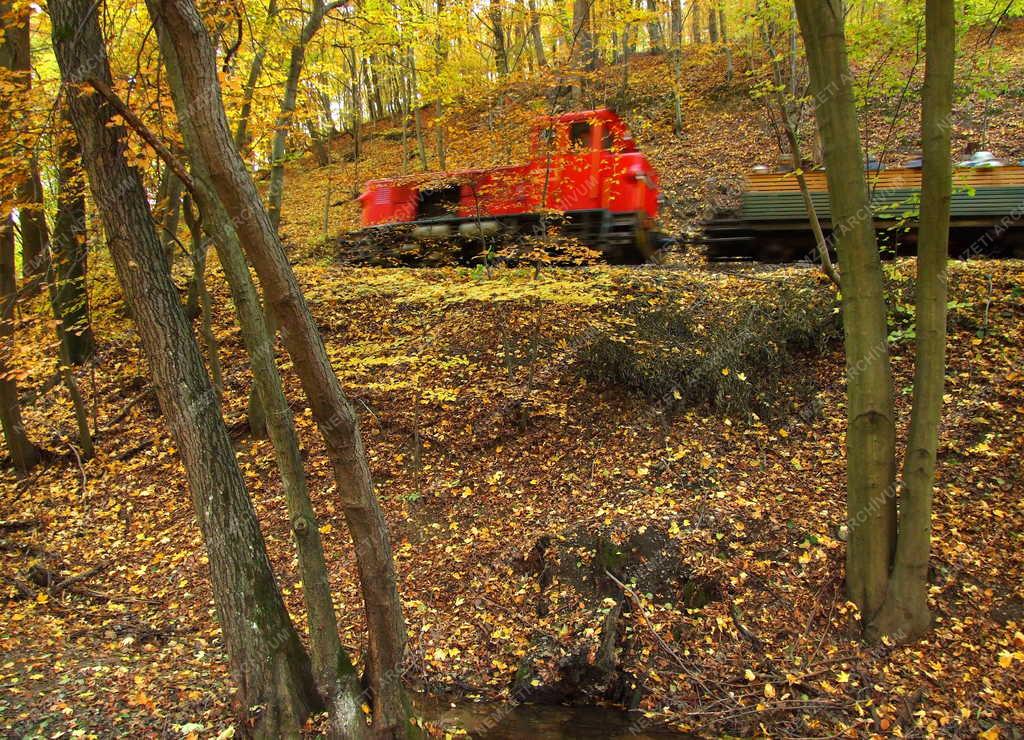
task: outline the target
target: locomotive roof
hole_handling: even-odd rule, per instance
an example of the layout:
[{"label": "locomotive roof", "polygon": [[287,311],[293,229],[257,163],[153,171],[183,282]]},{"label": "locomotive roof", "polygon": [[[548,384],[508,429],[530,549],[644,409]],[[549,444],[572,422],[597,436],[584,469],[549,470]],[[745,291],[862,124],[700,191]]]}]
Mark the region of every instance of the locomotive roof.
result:
[{"label": "locomotive roof", "polygon": [[540,121],[547,121],[570,122],[585,120],[600,119],[621,122],[621,119],[613,109],[603,108],[580,111],[575,111],[548,116],[541,117]]}]

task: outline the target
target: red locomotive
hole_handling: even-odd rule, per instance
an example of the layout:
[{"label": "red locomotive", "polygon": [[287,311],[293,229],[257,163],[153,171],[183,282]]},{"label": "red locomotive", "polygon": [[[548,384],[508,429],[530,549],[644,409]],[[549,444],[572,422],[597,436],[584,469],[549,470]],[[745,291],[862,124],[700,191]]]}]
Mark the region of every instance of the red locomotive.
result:
[{"label": "red locomotive", "polygon": [[613,110],[601,109],[544,117],[533,130],[533,160],[521,165],[368,181],[360,197],[363,227],[407,225],[407,232],[416,240],[460,239],[479,244],[487,237],[541,234],[554,223],[584,244],[600,251],[611,262],[641,262],[651,257],[658,246],[655,228],[659,202],[658,176],[645,155],[638,150],[628,128]]}]

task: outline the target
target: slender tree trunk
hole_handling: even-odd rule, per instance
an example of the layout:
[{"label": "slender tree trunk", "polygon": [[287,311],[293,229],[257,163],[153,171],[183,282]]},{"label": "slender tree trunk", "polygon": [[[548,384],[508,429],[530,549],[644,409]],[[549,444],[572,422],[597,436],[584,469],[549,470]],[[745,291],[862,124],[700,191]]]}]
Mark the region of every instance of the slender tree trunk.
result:
[{"label": "slender tree trunk", "polygon": [[338,2],[333,2],[329,5],[323,0],[314,0],[312,10],[302,29],[298,40],[291,49],[289,66],[272,145],[270,176],[268,190],[268,211],[272,226],[276,232],[279,227],[284,180],[284,168],[287,138],[296,107],[297,91],[305,60],[306,48],[321,26],[324,17]]},{"label": "slender tree trunk", "polygon": [[622,57],[620,62],[622,69],[622,86],[620,95],[624,98],[628,90],[631,55],[633,46],[632,39],[631,24],[627,23],[623,28],[622,39]]},{"label": "slender tree trunk", "polygon": [[365,96],[368,119],[371,122],[377,120],[377,113],[374,101],[374,92],[369,71],[368,57],[364,56],[360,60],[360,65],[363,90],[366,92]]},{"label": "slender tree trunk", "polygon": [[803,170],[804,164],[794,118],[793,103],[787,100],[784,93],[785,88],[783,71],[775,50],[772,35],[767,25],[761,23],[762,39],[769,54],[774,86],[774,97],[791,155],[791,161],[802,197],[817,248],[822,270],[837,287],[841,284],[838,275],[831,260],[829,250]]},{"label": "slender tree trunk", "polygon": [[311,148],[317,162],[317,166],[322,168],[329,164],[329,152],[330,140],[328,134],[323,130],[319,126],[314,120],[307,120],[305,123],[311,142]]},{"label": "slender tree trunk", "polygon": [[17,474],[22,477],[29,472],[39,460],[39,451],[29,440],[23,421],[14,368],[9,365],[8,359],[13,353],[15,342],[15,309],[17,298],[17,288],[15,270],[15,241],[13,225],[9,216],[0,225],[0,325],[0,419],[10,460]]},{"label": "slender tree trunk", "polygon": [[78,431],[80,454],[83,459],[91,459],[95,453],[87,408],[71,367],[80,364],[92,353],[92,338],[84,280],[86,255],[84,198],[77,180],[77,161],[81,155],[72,131],[58,131],[58,202],[47,279],[51,308],[54,317],[59,350],[58,368],[72,403]]},{"label": "slender tree trunk", "polygon": [[803,170],[803,161],[799,143],[793,123],[788,111],[783,109],[782,114],[784,129],[791,153],[791,160],[815,241],[822,270],[836,287],[840,287],[840,280],[837,272],[832,262],[828,244],[825,238],[817,212]]},{"label": "slender tree trunk", "polygon": [[278,10],[277,0],[270,0],[268,7],[265,28],[253,58],[247,78],[243,88],[242,101],[235,134],[235,144],[240,151],[244,151],[249,145],[248,123],[251,115],[252,103],[256,86],[259,80],[267,51],[271,29],[275,21]]},{"label": "slender tree trunk", "polygon": [[413,129],[416,133],[416,149],[420,159],[420,167],[425,173],[429,167],[427,160],[427,143],[423,135],[423,124],[420,119],[420,104],[419,87],[416,76],[416,55],[411,45],[407,54],[409,66],[409,77],[406,92],[406,114],[413,117]]},{"label": "slender tree trunk", "polygon": [[509,74],[508,54],[506,46],[506,36],[502,17],[501,4],[502,0],[489,0],[489,9],[488,13],[494,44],[495,67],[499,77],[505,77]]},{"label": "slender tree trunk", "polygon": [[174,256],[178,248],[177,241],[177,235],[182,194],[182,186],[180,181],[171,171],[167,170],[164,175],[164,182],[161,187],[162,197],[158,198],[158,204],[160,224],[159,234],[168,264],[174,266]]},{"label": "slender tree trunk", "polygon": [[[409,710],[401,681],[405,634],[386,523],[376,500],[356,416],[330,364],[320,336],[278,238],[262,205],[254,184],[231,141],[222,104],[200,106],[192,115],[197,134],[197,155],[207,167],[216,193],[237,226],[239,238],[258,274],[266,298],[281,327],[284,340],[325,443],[335,474],[336,484],[355,546],[369,633],[367,665],[372,693],[374,730],[380,735],[400,737],[408,731],[407,717]],[[155,22],[162,24],[177,54],[184,88],[190,100],[203,90],[208,99],[221,100],[214,52],[205,28],[191,0],[147,0]]]},{"label": "slender tree trunk", "polygon": [[59,311],[59,302],[56,297],[57,289],[55,276],[51,262],[48,280],[51,307],[54,313],[55,327],[58,343],[58,371],[71,400],[77,428],[81,459],[86,460],[91,459],[95,453],[92,435],[89,425],[89,414],[73,372],[67,331],[64,326]]},{"label": "slender tree trunk", "polygon": [[670,42],[670,46],[677,49],[682,46],[683,36],[683,19],[682,0],[670,0],[670,20],[671,18],[670,31],[671,35]]},{"label": "slender tree trunk", "polygon": [[[18,169],[15,198],[18,208],[21,239],[22,273],[25,278],[43,274],[47,271],[48,253],[48,234],[43,205],[43,193],[37,157],[33,151],[20,152],[15,163]],[[26,3],[15,6],[5,1],[0,5],[0,29],[3,33],[3,56],[7,57],[2,65],[12,72],[12,81],[23,104],[27,105],[31,94],[30,6]],[[18,126],[23,118],[18,115],[18,122],[12,125]]]},{"label": "slender tree trunk", "polygon": [[81,153],[74,131],[63,130],[59,132],[58,195],[52,242],[51,300],[55,317],[61,322],[69,361],[73,365],[81,365],[92,356],[95,346],[94,337],[91,325],[86,281],[88,252],[85,202],[79,167]]},{"label": "slender tree trunk", "polygon": [[718,14],[717,9],[713,7],[709,7],[708,12],[708,34],[710,43],[717,44],[719,40],[719,34],[717,22],[718,20]]},{"label": "slender tree trunk", "polygon": [[[39,450],[29,441],[23,421],[14,368],[9,366],[8,360],[13,354],[15,343],[15,312],[18,294],[15,253],[16,249],[13,219],[8,214],[0,222],[0,419],[10,460],[18,475],[23,476],[39,461]],[[0,31],[4,32],[0,46],[0,67],[15,73],[14,77],[27,86],[29,80],[18,68],[23,67],[28,30],[28,7],[15,15],[9,2],[0,2]],[[14,96],[0,97],[0,126],[6,129],[16,129],[18,124],[11,110]],[[4,140],[17,138],[17,130],[2,131]],[[11,149],[0,152],[4,158],[14,159],[18,156]],[[22,178],[29,173],[22,173]]]},{"label": "slender tree trunk", "polygon": [[417,149],[422,171],[426,171],[429,167],[426,151],[425,139],[421,119],[421,107],[419,103],[416,64],[414,50],[411,45],[408,50],[408,62],[410,70],[407,111],[412,115],[417,144]]},{"label": "slender tree trunk", "polygon": [[374,120],[382,120],[385,116],[385,111],[382,99],[382,95],[380,79],[378,73],[378,68],[380,63],[378,55],[372,55],[368,59],[364,58],[364,69],[368,71],[372,101],[374,110]]},{"label": "slender tree trunk", "polygon": [[912,410],[899,511],[899,531],[894,564],[883,608],[871,624],[869,636],[888,635],[906,640],[921,636],[931,623],[927,601],[933,489],[944,386],[946,331],[946,288],[950,207],[952,189],[950,128],[956,48],[954,0],[926,0],[926,60],[922,107],[923,169],[916,280],[916,358]]},{"label": "slender tree trunk", "polygon": [[[439,169],[443,171],[447,169],[446,160],[446,150],[444,130],[442,124],[442,119],[444,111],[440,88],[435,103],[435,110],[433,123],[435,135],[435,146]],[[445,7],[445,0],[436,0],[436,10],[438,18],[438,32],[435,37],[435,76],[440,77],[447,57],[446,42],[441,32],[440,20]]]},{"label": "slender tree trunk", "polygon": [[663,45],[663,36],[661,23],[658,17],[658,4],[657,0],[646,0],[646,5],[647,9],[654,17],[647,23],[650,49],[654,52],[661,52]]},{"label": "slender tree trunk", "polygon": [[366,108],[368,115],[368,119],[371,123],[377,118],[375,106],[373,100],[373,89],[368,71],[368,59],[364,55],[360,60],[360,64],[362,83],[362,88],[365,93]]},{"label": "slender tree trunk", "polygon": [[680,89],[682,74],[682,44],[683,18],[681,0],[671,0],[671,42],[670,61],[672,73],[672,89],[674,122],[673,131],[678,136],[682,131],[683,125]]},{"label": "slender tree trunk", "polygon": [[594,42],[591,27],[591,0],[573,0],[572,35],[570,42],[570,55],[571,65],[580,71],[575,80],[572,92],[575,107],[582,106],[583,97],[587,73],[593,70],[595,65]]},{"label": "slender tree trunk", "polygon": [[528,0],[529,24],[529,30],[534,54],[538,67],[546,67],[547,63],[542,36],[540,15],[537,9],[536,0]]},{"label": "slender tree trunk", "polygon": [[347,52],[347,59],[350,70],[350,79],[349,92],[351,103],[351,126],[353,141],[353,161],[358,162],[361,157],[362,141],[361,133],[363,116],[363,86],[359,72],[360,68],[355,48],[350,46]]},{"label": "slender tree trunk", "polygon": [[194,213],[190,195],[185,197],[182,208],[191,239],[190,249],[193,265],[193,282],[199,310],[200,322],[200,334],[207,359],[207,364],[213,386],[218,398],[218,404],[223,400],[223,375],[219,355],[219,345],[213,332],[211,300],[206,285],[207,242],[203,235],[198,213]]},{"label": "slender tree trunk", "polygon": [[[192,120],[186,117],[182,125],[182,136],[190,158],[197,199],[207,233],[211,235],[232,294],[244,343],[248,352],[256,389],[267,412],[267,430],[273,446],[297,549],[309,630],[314,670],[322,694],[327,697],[333,731],[339,736],[357,737],[365,733],[366,726],[357,700],[358,683],[355,671],[340,644],[334,608],[317,520],[310,498],[297,436],[279,373],[275,364],[273,343],[264,323],[264,314],[242,250],[237,231],[215,192],[199,148],[198,133]],[[161,23],[155,23],[157,34],[167,69],[169,83],[176,106],[186,107],[189,100],[180,74],[177,53]]]},{"label": "slender tree trunk", "polygon": [[[122,157],[124,129],[115,123],[113,107],[99,94],[70,94],[70,116],[83,151],[83,160],[118,278],[142,340],[161,408],[186,472],[199,525],[207,551],[215,603],[238,692],[237,705],[246,716],[251,706],[263,705],[256,731],[265,737],[297,733],[308,715],[321,705],[307,658],[278,590],[265,549],[262,535],[198,348],[183,314],[154,226],[140,175]],[[64,83],[77,93],[89,77],[110,85],[111,79],[95,5],[91,0],[50,0],[49,7],[53,28],[53,45]],[[233,149],[225,124],[224,135]]]},{"label": "slender tree trunk", "polygon": [[822,141],[832,207],[833,230],[842,267],[841,288],[847,371],[847,501],[849,533],[846,580],[849,598],[859,606],[865,624],[872,619],[883,603],[896,534],[895,487],[895,437],[892,377],[889,360],[883,278],[869,204],[851,76],[847,59],[842,0],[796,0],[797,14],[807,54],[812,94],[816,97],[816,118]]},{"label": "slender tree trunk", "polygon": [[[319,29],[327,12],[337,6],[339,0],[327,4],[324,0],[313,0],[313,8],[300,33],[300,37],[291,50],[288,72],[274,134],[271,155],[271,166],[268,189],[267,208],[271,224],[276,233],[279,229],[284,183],[284,171],[287,138],[296,107],[298,87],[304,65],[307,46]],[[262,436],[266,428],[266,413],[254,388],[249,398],[248,411],[251,430],[258,436]],[[272,337],[277,333],[273,317],[268,315],[265,322]]]},{"label": "slender tree trunk", "polygon": [[719,31],[722,44],[723,44],[726,56],[726,80],[731,82],[734,74],[734,64],[732,50],[730,45],[727,31],[725,11],[721,6],[718,11],[719,17]]},{"label": "slender tree trunk", "polygon": [[49,259],[49,238],[43,203],[44,198],[37,157],[33,155],[28,158],[26,176],[18,186],[19,218],[22,247],[22,276],[28,278],[47,272]]}]

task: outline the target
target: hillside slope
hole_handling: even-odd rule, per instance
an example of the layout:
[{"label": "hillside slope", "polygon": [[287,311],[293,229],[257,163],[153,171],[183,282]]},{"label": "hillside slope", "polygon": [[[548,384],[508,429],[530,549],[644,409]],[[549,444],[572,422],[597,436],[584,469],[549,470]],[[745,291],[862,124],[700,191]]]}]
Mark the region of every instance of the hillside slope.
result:
[{"label": "hillside slope", "polygon": [[[589,106],[612,105],[620,113],[659,172],[668,204],[661,214],[669,233],[696,225],[718,209],[735,206],[745,175],[755,164],[773,165],[788,158],[779,132],[773,130],[761,103],[752,97],[751,61],[737,52],[732,80],[726,80],[726,61],[721,51],[707,47],[684,47],[680,88],[683,128],[678,135],[673,132],[672,71],[665,55],[638,55],[630,61],[628,86],[624,89],[621,69],[608,66],[597,71],[585,101]],[[337,233],[359,228],[359,207],[354,199],[367,179],[412,173],[419,167],[413,130],[409,125],[404,148],[398,121],[385,120],[364,126],[363,157],[352,163],[352,142],[349,134],[338,136],[333,145],[334,164],[320,168],[309,154],[298,158],[287,167],[281,233],[300,251]],[[962,81],[954,116],[953,147],[956,157],[982,145],[1009,162],[1024,159],[1024,95],[1018,81],[1024,78],[1024,23],[1021,19],[992,34],[986,28],[968,33],[958,69]],[[472,101],[461,101],[444,117],[448,143],[447,162],[449,169],[495,166],[528,159],[528,131],[534,117],[550,110],[550,87],[521,81],[508,87],[484,87]],[[921,61],[905,51],[898,59],[907,81],[890,95],[873,98],[866,107],[861,126],[867,152],[894,167],[918,151],[919,109],[915,103],[923,72]],[[977,68],[977,49],[994,44],[999,62],[995,70]],[[420,111],[426,131],[429,166],[436,169],[430,107]],[[814,152],[813,120],[806,114],[802,123],[808,156]],[[867,68],[859,73],[866,83],[877,70]]]}]

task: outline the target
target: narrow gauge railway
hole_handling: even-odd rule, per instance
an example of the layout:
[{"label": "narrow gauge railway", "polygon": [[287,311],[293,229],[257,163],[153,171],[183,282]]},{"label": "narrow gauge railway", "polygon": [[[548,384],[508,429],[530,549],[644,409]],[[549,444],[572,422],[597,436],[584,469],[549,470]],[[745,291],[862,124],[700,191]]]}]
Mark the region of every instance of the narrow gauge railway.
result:
[{"label": "narrow gauge railway", "polygon": [[[611,264],[637,264],[659,260],[666,245],[703,246],[710,261],[792,262],[814,257],[816,247],[803,194],[792,172],[768,172],[762,166],[747,176],[736,210],[719,214],[704,224],[700,236],[668,236],[659,231],[658,218],[663,199],[658,173],[644,153],[639,150],[626,124],[609,108],[541,117],[531,133],[532,157],[525,164],[369,180],[360,196],[363,229],[337,237],[331,247],[342,263],[390,266],[423,266],[478,263],[487,256],[513,263],[532,260],[540,251],[553,264],[574,264],[598,254]],[[984,151],[955,169],[951,208],[950,255],[962,257],[1024,256],[1024,165],[1005,165]],[[876,163],[868,172],[871,210],[862,217],[873,219],[884,254],[914,254],[922,172],[919,162],[887,170]],[[832,222],[826,175],[821,169],[804,175],[814,208],[828,241],[841,226]]]}]

